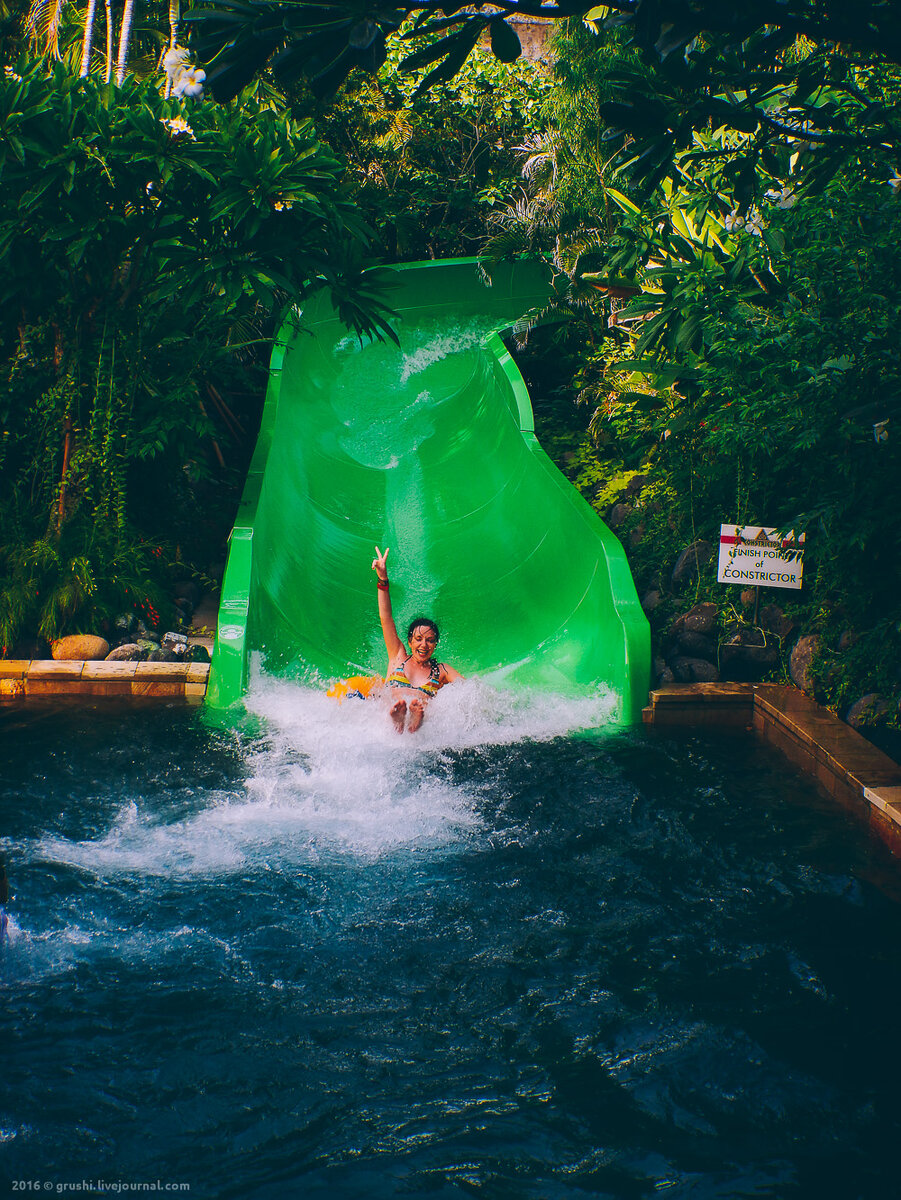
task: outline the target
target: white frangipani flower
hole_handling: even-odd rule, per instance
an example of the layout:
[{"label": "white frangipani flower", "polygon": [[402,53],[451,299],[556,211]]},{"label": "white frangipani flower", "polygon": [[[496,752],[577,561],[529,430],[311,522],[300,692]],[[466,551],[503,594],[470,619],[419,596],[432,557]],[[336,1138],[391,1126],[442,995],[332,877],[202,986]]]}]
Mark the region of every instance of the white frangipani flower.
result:
[{"label": "white frangipani flower", "polygon": [[780,190],[770,190],[765,194],[765,198],[776,205],[779,209],[787,209],[791,207],[796,203],[798,198],[791,187],[787,185]]},{"label": "white frangipani flower", "polygon": [[173,95],[197,98],[203,97],[203,82],[206,77],[205,71],[195,67],[183,67],[176,75],[173,85]]},{"label": "white frangipani flower", "polygon": [[182,115],[177,117],[166,119],[161,119],[161,123],[169,129],[173,139],[177,139],[181,137],[186,137],[193,141],[196,139],[192,129]]},{"label": "white frangipani flower", "polygon": [[741,212],[736,206],[727,216],[724,223],[727,232],[746,232],[754,236],[761,236],[763,224],[761,216],[756,208],[752,208],[745,213]]},{"label": "white frangipani flower", "polygon": [[169,49],[163,57],[162,62],[162,66],[165,73],[171,77],[175,75],[178,70],[186,65],[188,56],[188,51],[181,47],[175,46]]},{"label": "white frangipani flower", "polygon": [[161,66],[167,77],[166,95],[172,94],[177,97],[189,97],[198,98],[203,95],[203,82],[206,77],[205,71],[190,64],[188,50],[179,46],[171,46],[163,56]]}]

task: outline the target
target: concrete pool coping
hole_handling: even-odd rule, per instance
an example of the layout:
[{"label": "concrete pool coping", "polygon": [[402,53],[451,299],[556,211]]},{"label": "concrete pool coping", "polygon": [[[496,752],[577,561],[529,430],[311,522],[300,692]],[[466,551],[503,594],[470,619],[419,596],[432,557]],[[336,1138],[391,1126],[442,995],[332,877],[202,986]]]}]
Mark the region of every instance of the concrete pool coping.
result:
[{"label": "concrete pool coping", "polygon": [[643,716],[644,724],[661,730],[688,726],[699,730],[728,727],[751,731],[763,741],[775,746],[824,792],[867,823],[897,856],[901,856],[901,766],[857,732],[794,686],[768,683],[700,683],[664,685],[651,691]]},{"label": "concrete pool coping", "polygon": [[184,700],[188,703],[199,704],[205,695],[210,668],[210,663],[180,662],[146,662],[59,660],[0,660],[0,702],[23,701],[31,697],[155,697]]}]

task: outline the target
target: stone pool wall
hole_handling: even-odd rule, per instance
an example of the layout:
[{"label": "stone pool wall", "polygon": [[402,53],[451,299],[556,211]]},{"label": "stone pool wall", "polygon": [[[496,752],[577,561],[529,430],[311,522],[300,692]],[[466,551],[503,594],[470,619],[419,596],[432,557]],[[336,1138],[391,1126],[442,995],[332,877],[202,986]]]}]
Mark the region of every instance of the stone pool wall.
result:
[{"label": "stone pool wall", "polygon": [[173,662],[65,661],[43,660],[0,660],[0,703],[26,700],[30,697],[164,697],[199,704],[205,695],[210,668],[210,663]]},{"label": "stone pool wall", "polygon": [[778,748],[798,769],[815,780],[820,789],[865,821],[896,855],[901,856],[901,767],[856,731],[793,686],[762,683],[699,683],[686,685],[670,684],[652,690],[643,717],[646,725],[664,729],[685,726],[706,729],[723,726],[752,731],[756,736]]}]

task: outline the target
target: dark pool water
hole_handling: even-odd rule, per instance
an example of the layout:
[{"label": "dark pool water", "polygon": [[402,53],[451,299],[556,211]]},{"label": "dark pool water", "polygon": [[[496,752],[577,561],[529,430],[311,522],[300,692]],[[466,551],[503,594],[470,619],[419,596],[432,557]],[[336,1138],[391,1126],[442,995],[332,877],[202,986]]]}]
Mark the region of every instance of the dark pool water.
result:
[{"label": "dark pool water", "polygon": [[370,708],[328,710],[321,698],[281,685],[257,694],[255,722],[239,733],[208,729],[197,712],[178,708],[0,711],[0,844],[14,892],[0,964],[4,1032],[0,1100],[0,1175],[10,1181],[188,1184],[194,1197],[644,1198],[897,1197],[901,1112],[895,1016],[901,996],[897,877],[883,850],[771,753],[746,740],[577,731],[595,717],[572,701],[499,711],[476,690],[455,713],[436,710],[425,740],[397,739]]}]

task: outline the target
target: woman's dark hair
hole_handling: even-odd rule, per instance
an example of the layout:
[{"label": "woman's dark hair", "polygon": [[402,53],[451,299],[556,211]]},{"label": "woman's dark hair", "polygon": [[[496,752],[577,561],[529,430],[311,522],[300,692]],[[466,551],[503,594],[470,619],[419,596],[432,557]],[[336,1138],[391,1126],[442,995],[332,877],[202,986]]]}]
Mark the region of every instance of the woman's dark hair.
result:
[{"label": "woman's dark hair", "polygon": [[440,639],[440,634],[437,624],[429,618],[420,616],[413,619],[408,626],[407,637],[408,645],[415,629],[421,626],[425,626],[435,633],[436,645]]}]

